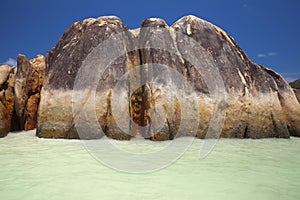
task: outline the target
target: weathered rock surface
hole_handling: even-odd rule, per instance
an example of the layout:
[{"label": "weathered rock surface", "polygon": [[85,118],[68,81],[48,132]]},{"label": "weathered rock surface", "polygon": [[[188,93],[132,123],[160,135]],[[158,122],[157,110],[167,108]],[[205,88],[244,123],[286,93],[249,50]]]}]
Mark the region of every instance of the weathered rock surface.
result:
[{"label": "weathered rock surface", "polygon": [[[74,23],[64,34],[54,49],[47,54],[47,73],[45,83],[41,93],[41,99],[40,108],[38,114],[38,123],[37,136],[42,137],[69,138],[79,138],[75,126],[74,118],[72,110],[72,99],[74,82],[78,71],[83,61],[90,52],[95,47],[101,42],[109,38],[111,35],[123,32],[128,28],[123,26],[122,21],[116,17],[101,17],[97,19],[86,19],[82,23],[78,22]],[[110,76],[103,76],[102,81],[102,87],[97,89],[97,97],[101,98],[101,102],[97,103],[97,116],[101,125],[105,130],[105,132],[109,137],[121,139],[127,139],[131,138],[127,134],[123,134],[118,128],[111,116],[110,99],[111,90],[117,82],[118,78],[125,73],[128,69],[138,58],[137,52],[131,52],[126,56],[122,56],[115,60],[109,67],[106,73]],[[102,137],[104,135],[90,133],[81,137],[86,139]],[[124,36],[124,46],[132,41],[125,37],[133,37],[133,35]],[[88,91],[88,89],[83,87],[78,91],[74,90],[79,96],[84,90]],[[87,131],[91,126],[87,120],[86,125]],[[83,104],[81,109],[88,109]],[[94,70],[90,70],[89,73],[93,74]],[[89,79],[87,76],[83,79]]]},{"label": "weathered rock surface", "polygon": [[[253,63],[244,53],[234,40],[222,30],[210,23],[193,16],[187,16],[168,26],[162,19],[152,18],[144,21],[139,30],[129,31],[118,17],[101,17],[97,19],[90,19],[74,23],[64,34],[56,46],[47,56],[47,70],[45,84],[41,92],[41,101],[39,106],[37,136],[51,138],[73,138],[90,139],[103,137],[103,133],[95,131],[98,127],[91,120],[94,112],[98,122],[107,136],[116,139],[129,139],[135,136],[141,136],[155,140],[167,140],[184,135],[194,135],[200,138],[205,138],[215,109],[213,91],[218,91],[220,85],[215,81],[213,73],[218,72],[224,84],[224,92],[220,96],[226,96],[226,101],[221,104],[220,108],[226,116],[222,129],[221,137],[238,138],[252,138],[300,136],[300,106],[291,87],[280,75],[265,67]],[[176,85],[172,79],[179,78],[171,74],[172,69],[191,85],[193,92],[185,91],[186,84]],[[103,51],[97,50],[99,44],[103,45],[109,38],[111,44]],[[25,105],[19,100],[18,107],[18,112],[24,112]],[[160,69],[157,64],[167,66],[171,69]],[[192,130],[196,123],[198,128],[194,134]],[[91,55],[95,56],[93,61],[88,61]],[[114,98],[118,98],[119,104],[114,103]],[[91,96],[95,96],[94,102],[90,102]],[[123,82],[122,76],[130,77]],[[108,58],[113,58],[111,62],[106,62]],[[183,94],[186,98],[178,99]],[[190,124],[183,124],[186,120]],[[120,86],[119,81],[125,84]],[[154,62],[156,66],[150,67]],[[117,112],[113,111],[117,106]]]},{"label": "weathered rock surface", "polygon": [[24,120],[25,118],[24,130],[32,130],[36,128],[37,126],[37,114],[40,98],[40,94],[38,93],[35,94],[30,96],[27,102],[26,107],[24,111]]},{"label": "weathered rock surface", "polygon": [[21,130],[31,130],[36,128],[37,120],[37,112],[40,96],[39,94],[43,85],[44,80],[45,76],[46,65],[44,56],[40,55],[33,59],[29,60],[23,55],[18,55],[17,73],[15,79],[15,109],[19,124]]},{"label": "weathered rock surface", "polygon": [[19,55],[17,67],[11,67],[6,65],[0,66],[0,137],[6,136],[8,132],[12,131],[23,130],[31,130],[37,127],[37,113],[40,97],[40,92],[44,81],[46,65],[44,56],[38,55],[35,59],[29,60],[23,55]]},{"label": "weathered rock surface", "polygon": [[11,124],[14,108],[14,79],[16,72],[16,68],[5,65],[1,66],[0,67],[0,137],[3,137],[7,135],[7,134],[11,129]]}]

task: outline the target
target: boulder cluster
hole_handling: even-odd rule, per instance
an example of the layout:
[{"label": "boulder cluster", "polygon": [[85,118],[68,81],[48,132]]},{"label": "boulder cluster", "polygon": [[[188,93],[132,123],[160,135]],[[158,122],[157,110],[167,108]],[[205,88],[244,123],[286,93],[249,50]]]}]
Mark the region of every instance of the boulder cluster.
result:
[{"label": "boulder cluster", "polygon": [[44,82],[46,65],[44,56],[40,55],[33,59],[29,60],[23,55],[18,55],[17,66],[10,67],[6,65],[0,66],[0,136],[2,137],[6,136],[9,131],[28,130],[34,130],[37,126],[37,112],[40,100],[40,93]]},{"label": "boulder cluster", "polygon": [[[76,22],[64,32],[63,36],[45,58],[41,55],[30,61],[24,56],[18,55],[18,67],[0,66],[0,136],[4,136],[11,130],[29,130],[37,128],[36,136],[48,138],[87,139],[101,138],[105,135],[113,139],[126,140],[139,136],[156,141],[169,140],[182,136],[193,136],[206,139],[208,130],[213,133],[208,137],[247,138],[255,138],[300,136],[300,105],[292,88],[280,75],[270,69],[252,62],[233,39],[220,28],[206,21],[193,16],[183,17],[170,26],[162,19],[152,18],[144,20],[139,29],[129,30],[118,17],[110,16]],[[221,124],[220,134],[216,127]],[[101,45],[106,47],[101,50]]]}]

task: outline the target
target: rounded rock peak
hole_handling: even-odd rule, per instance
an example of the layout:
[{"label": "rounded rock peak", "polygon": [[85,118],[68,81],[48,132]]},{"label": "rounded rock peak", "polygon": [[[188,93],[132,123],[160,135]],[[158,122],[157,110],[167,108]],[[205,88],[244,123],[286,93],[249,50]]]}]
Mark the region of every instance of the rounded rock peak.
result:
[{"label": "rounded rock peak", "polygon": [[193,23],[197,22],[208,23],[210,23],[196,16],[192,15],[189,15],[185,16],[181,18],[174,23],[180,22],[185,23],[183,22],[188,23]]},{"label": "rounded rock peak", "polygon": [[105,20],[117,20],[121,21],[121,20],[118,16],[112,15],[110,16],[101,16],[96,19],[98,20],[100,19]]},{"label": "rounded rock peak", "polygon": [[150,18],[146,19],[142,22],[141,27],[146,27],[161,28],[167,28],[169,27],[165,21],[166,20],[164,20],[160,18]]},{"label": "rounded rock peak", "polygon": [[187,28],[199,29],[200,28],[200,24],[206,24],[206,25],[210,24],[210,23],[204,20],[193,15],[189,15],[185,16],[176,21],[172,26],[174,28],[184,27]]},{"label": "rounded rock peak", "polygon": [[82,23],[83,25],[87,25],[88,26],[92,24],[97,23],[101,25],[102,24],[113,24],[118,25],[116,24],[123,25],[123,23],[121,19],[119,17],[115,16],[101,16],[97,18],[88,18],[83,20]]},{"label": "rounded rock peak", "polygon": [[100,21],[106,21],[110,23],[116,23],[123,24],[122,20],[117,16],[101,16],[99,17],[95,20]]}]

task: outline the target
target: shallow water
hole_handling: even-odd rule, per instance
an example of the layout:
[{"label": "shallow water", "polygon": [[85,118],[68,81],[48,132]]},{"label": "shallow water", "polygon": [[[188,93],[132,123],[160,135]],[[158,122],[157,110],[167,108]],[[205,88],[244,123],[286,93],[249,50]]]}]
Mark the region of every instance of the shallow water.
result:
[{"label": "shallow water", "polygon": [[[264,199],[300,199],[300,138],[282,139],[241,140],[237,139],[220,139],[215,147],[205,159],[199,159],[199,147],[204,140],[196,139],[183,156],[170,166],[151,173],[137,174],[122,173],[107,167],[93,157],[78,140],[66,140],[42,139],[35,137],[34,131],[26,132],[9,134],[7,137],[0,139],[0,199],[6,200],[11,199],[33,200],[50,199],[78,199],[82,200],[89,199],[218,199],[224,200],[229,199],[249,199],[253,200]],[[132,142],[120,141],[114,142],[123,148],[127,146],[130,151],[134,151],[135,148],[146,149],[143,141],[136,140]],[[151,149],[161,149],[168,145],[165,141],[151,145]],[[149,146],[149,140],[145,143]]]}]

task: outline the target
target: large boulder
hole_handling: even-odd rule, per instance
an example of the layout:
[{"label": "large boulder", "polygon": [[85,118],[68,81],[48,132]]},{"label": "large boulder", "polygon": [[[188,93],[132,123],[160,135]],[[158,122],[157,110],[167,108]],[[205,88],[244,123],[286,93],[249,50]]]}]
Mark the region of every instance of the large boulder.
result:
[{"label": "large boulder", "polygon": [[14,95],[15,103],[15,111],[18,119],[19,129],[22,130],[31,130],[36,128],[37,120],[37,112],[40,96],[40,92],[43,85],[44,80],[45,76],[46,65],[44,56],[40,55],[36,56],[36,58],[29,60],[23,55],[19,54],[17,62],[17,72],[15,78],[15,97]]},{"label": "large boulder", "polygon": [[3,137],[7,135],[7,134],[11,129],[11,123],[13,115],[14,107],[14,79],[16,72],[16,67],[12,67],[5,65],[1,66],[0,67],[0,137]]},{"label": "large boulder", "polygon": [[[37,136],[51,138],[75,138],[88,139],[99,138],[103,136],[102,132],[94,131],[100,129],[91,119],[96,118],[106,136],[117,139],[129,139],[135,136],[141,136],[155,140],[168,140],[178,136],[191,135],[201,138],[212,137],[219,137],[217,126],[221,124],[221,137],[236,138],[252,138],[300,136],[300,106],[293,91],[287,82],[278,74],[270,69],[252,62],[230,36],[219,28],[208,22],[193,16],[186,16],[169,26],[161,19],[156,18],[146,19],[142,24],[140,29],[129,31],[118,17],[101,17],[97,19],[90,19],[74,23],[64,34],[54,49],[47,54],[47,72],[44,86],[41,92],[41,99],[38,115]],[[110,46],[101,51],[98,45],[103,46],[108,39]],[[214,133],[208,136],[208,130]],[[124,80],[124,75],[129,78]]]},{"label": "large boulder", "polygon": [[[47,71],[45,83],[41,93],[41,100],[38,115],[38,121],[37,136],[51,138],[79,138],[75,125],[75,118],[81,114],[74,114],[72,110],[73,94],[75,93],[85,99],[84,93],[89,91],[89,88],[74,88],[74,84],[78,71],[84,60],[91,51],[94,48],[114,34],[121,33],[127,30],[120,19],[116,17],[101,17],[97,19],[87,19],[82,22],[76,22],[70,28],[66,30],[56,46],[52,51],[47,53]],[[118,139],[127,139],[131,138],[127,134],[123,134],[116,124],[111,116],[111,109],[110,104],[111,90],[115,85],[120,77],[134,64],[139,64],[137,52],[130,52],[126,55],[121,56],[110,65],[106,72],[107,76],[103,76],[101,80],[102,84],[97,82],[93,84],[99,84],[103,86],[97,88],[97,97],[101,99],[96,108],[100,124],[105,129],[105,133],[110,137]],[[92,128],[89,121],[85,119],[86,123],[86,135],[81,135],[81,138],[89,139],[102,137],[104,135],[91,133],[87,131]],[[131,39],[127,39],[135,36],[132,34],[127,34],[122,40],[124,43],[124,48],[131,43]],[[92,75],[95,73],[93,69],[86,68],[86,73]],[[82,81],[88,80],[92,77],[88,75]],[[83,105],[81,109],[90,109]]]}]

